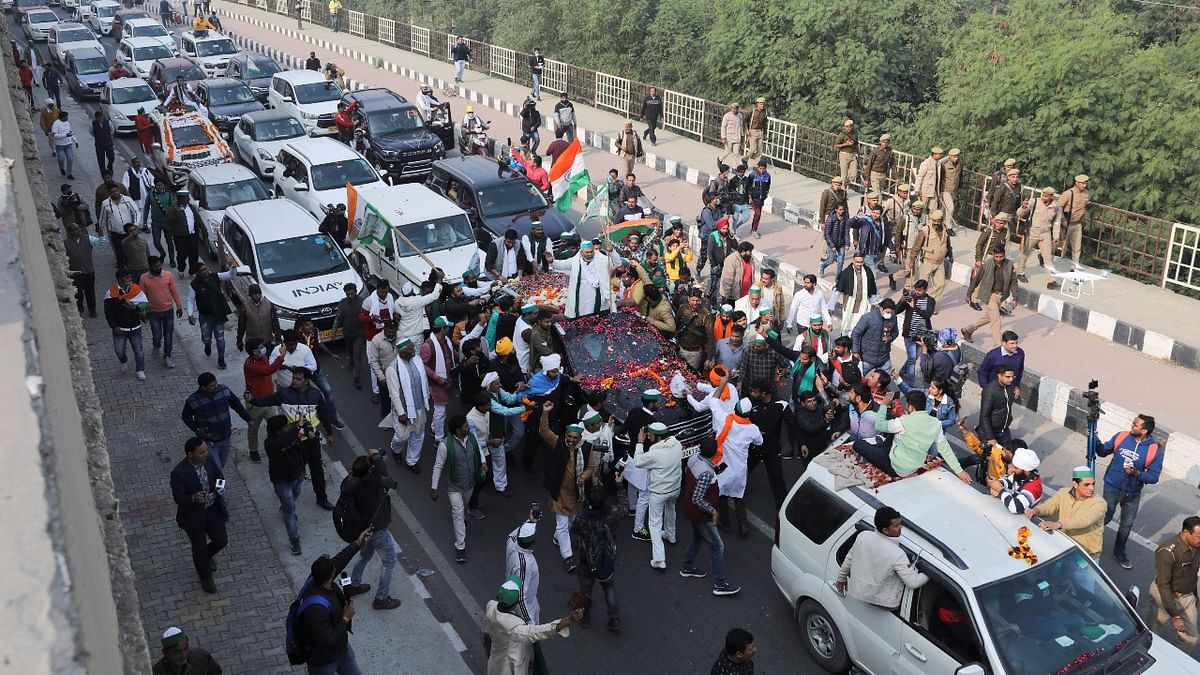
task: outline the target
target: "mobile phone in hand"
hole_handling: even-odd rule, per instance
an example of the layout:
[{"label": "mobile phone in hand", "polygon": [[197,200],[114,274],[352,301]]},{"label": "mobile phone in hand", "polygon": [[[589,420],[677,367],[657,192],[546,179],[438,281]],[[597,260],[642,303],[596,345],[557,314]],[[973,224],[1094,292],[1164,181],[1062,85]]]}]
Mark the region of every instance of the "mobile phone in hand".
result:
[{"label": "mobile phone in hand", "polygon": [[540,502],[533,502],[531,506],[531,515],[535,520],[539,520],[541,516],[541,509]]}]

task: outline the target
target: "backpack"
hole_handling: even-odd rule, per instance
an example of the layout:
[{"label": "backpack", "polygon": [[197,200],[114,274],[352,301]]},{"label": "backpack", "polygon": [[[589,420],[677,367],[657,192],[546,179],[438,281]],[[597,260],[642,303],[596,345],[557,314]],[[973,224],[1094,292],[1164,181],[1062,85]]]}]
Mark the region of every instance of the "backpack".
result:
[{"label": "backpack", "polygon": [[289,607],[285,623],[286,627],[285,648],[290,665],[301,665],[307,662],[309,647],[301,642],[298,626],[300,616],[310,607],[319,605],[325,608],[326,612],[331,611],[332,607],[328,599],[320,595],[304,596],[312,584],[311,576],[304,584]]},{"label": "backpack", "polygon": [[967,380],[970,369],[969,364],[964,361],[955,365],[952,370],[947,382],[947,392],[956,400],[961,400],[963,383]]},{"label": "backpack", "polygon": [[595,580],[602,582],[607,582],[613,578],[615,571],[617,548],[615,539],[606,521],[601,519],[592,527],[590,538],[576,549],[580,551],[580,563]]},{"label": "backpack", "polygon": [[711,198],[719,194],[719,184],[717,178],[712,178],[702,192],[702,203],[707,206]]},{"label": "backpack", "polygon": [[[1142,471],[1147,471],[1156,457],[1159,446],[1157,442],[1152,442],[1147,448],[1144,464]],[[1114,451],[1118,447],[1132,434],[1128,431],[1122,431],[1115,435],[1113,442]]]},{"label": "backpack", "polygon": [[354,490],[357,486],[357,480],[352,476],[348,476],[341,485],[341,491],[332,511],[333,522],[338,536],[347,543],[355,542],[359,536],[370,524],[357,510],[354,498]]}]

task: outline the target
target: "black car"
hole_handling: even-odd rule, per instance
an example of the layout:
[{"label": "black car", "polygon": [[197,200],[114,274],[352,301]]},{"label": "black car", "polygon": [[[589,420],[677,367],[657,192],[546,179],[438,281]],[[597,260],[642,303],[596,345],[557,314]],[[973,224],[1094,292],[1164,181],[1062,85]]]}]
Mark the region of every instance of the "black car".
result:
[{"label": "black car", "polygon": [[470,215],[479,245],[484,248],[510,228],[522,235],[528,233],[532,220],[541,220],[546,236],[558,241],[563,234],[574,230],[574,224],[563,214],[557,210],[525,175],[500,164],[496,160],[480,156],[462,156],[436,161],[426,183],[427,187],[454,201]]},{"label": "black car", "polygon": [[256,54],[241,53],[231,58],[225,76],[242,81],[248,86],[259,101],[265,104],[267,100],[272,76],[283,69],[270,57]]},{"label": "black car", "polygon": [[86,47],[67,51],[63,66],[69,91],[77,98],[100,98],[100,93],[108,79],[109,61],[104,53],[94,47]]},{"label": "black car", "polygon": [[197,84],[196,95],[200,102],[208,109],[210,119],[226,137],[238,123],[244,114],[265,110],[263,104],[258,101],[245,83],[231,78],[218,78],[209,80],[202,80]]},{"label": "black car", "polygon": [[348,105],[357,104],[351,114],[356,128],[363,130],[367,142],[366,159],[382,172],[399,179],[426,176],[435,161],[445,156],[445,147],[440,138],[428,128],[418,108],[403,97],[386,89],[364,89],[345,93],[340,101]]},{"label": "black car", "polygon": [[[585,378],[580,389],[585,400],[566,402],[571,407],[603,399],[602,408],[613,416],[618,424],[623,423],[629,411],[641,405],[641,392],[652,388],[661,390],[664,396],[655,418],[669,427],[682,444],[687,455],[694,453],[701,440],[712,435],[712,418],[708,411],[697,412],[684,400],[672,400],[667,383],[678,369],[688,380],[695,381],[695,375],[679,358],[676,348],[640,315],[618,311],[606,316],[590,316],[556,323],[563,331],[554,333],[559,339],[558,350],[565,355],[565,370],[570,376],[580,375]],[[618,453],[637,439],[629,439],[618,433],[615,440]],[[638,372],[648,365],[658,377]]]}]

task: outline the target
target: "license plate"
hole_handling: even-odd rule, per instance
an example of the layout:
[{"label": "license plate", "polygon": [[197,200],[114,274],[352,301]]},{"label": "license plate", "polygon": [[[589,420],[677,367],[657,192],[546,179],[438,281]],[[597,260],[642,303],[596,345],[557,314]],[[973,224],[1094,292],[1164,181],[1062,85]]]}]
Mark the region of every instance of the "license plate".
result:
[{"label": "license plate", "polygon": [[688,446],[683,449],[683,455],[684,459],[690,458],[692,456],[698,453],[699,449],[699,444],[691,446]]},{"label": "license plate", "polygon": [[335,332],[333,329],[319,330],[319,339],[323,342],[327,342],[339,339],[343,336],[343,332],[340,328]]}]

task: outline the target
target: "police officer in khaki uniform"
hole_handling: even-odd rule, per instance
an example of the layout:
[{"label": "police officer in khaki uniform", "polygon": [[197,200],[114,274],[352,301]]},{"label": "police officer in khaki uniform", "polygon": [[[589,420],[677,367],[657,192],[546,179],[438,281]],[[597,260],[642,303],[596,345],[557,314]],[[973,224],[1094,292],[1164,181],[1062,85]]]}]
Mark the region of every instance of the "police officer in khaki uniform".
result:
[{"label": "police officer in khaki uniform", "polygon": [[848,185],[852,185],[858,182],[859,172],[858,146],[859,140],[858,132],[852,119],[845,119],[842,130],[835,137],[833,148],[837,153],[840,175],[844,177]]},{"label": "police officer in khaki uniform", "polygon": [[951,148],[948,152],[946,157],[941,161],[943,182],[941,188],[941,195],[942,207],[945,212],[946,227],[952,233],[957,225],[955,218],[957,193],[961,182],[963,167],[961,160],[961,151],[957,148]]},{"label": "police officer in khaki uniform", "polygon": [[[1053,187],[1044,187],[1040,199],[1030,199],[1017,210],[1017,221],[1029,217],[1028,233],[1025,238],[1021,256],[1016,269],[1019,281],[1023,283],[1029,283],[1025,273],[1027,262],[1036,247],[1039,250],[1046,266],[1052,267],[1053,261],[1052,243],[1059,240],[1061,227],[1062,209],[1054,199],[1055,191]],[[1057,289],[1059,285],[1049,274],[1047,269],[1047,289]]]},{"label": "police officer in khaki uniform", "polygon": [[930,295],[936,300],[940,300],[945,286],[944,261],[951,251],[948,233],[944,226],[945,215],[942,210],[934,209],[929,214],[929,221],[918,232],[909,253],[907,269],[910,275],[916,269],[916,276],[909,279],[909,287],[919,278],[928,282]]},{"label": "police officer in khaki uniform", "polygon": [[1082,222],[1089,199],[1088,188],[1089,176],[1081,174],[1074,177],[1074,186],[1062,194],[1059,202],[1064,214],[1065,230],[1061,239],[1057,244],[1060,249],[1060,257],[1066,257],[1066,252],[1069,245],[1073,266],[1079,267],[1082,239]]},{"label": "police officer in khaki uniform", "polygon": [[1197,622],[1197,571],[1200,564],[1200,515],[1184,518],[1180,534],[1170,539],[1158,548],[1155,555],[1156,565],[1156,576],[1150,588],[1150,594],[1155,606],[1153,628],[1169,634],[1174,633],[1176,645],[1190,653],[1198,643]]},{"label": "police officer in khaki uniform", "polygon": [[869,178],[871,190],[878,192],[883,192],[892,178],[896,167],[895,156],[890,144],[891,135],[886,133],[880,136],[878,147],[869,154],[863,170],[865,175]]}]

